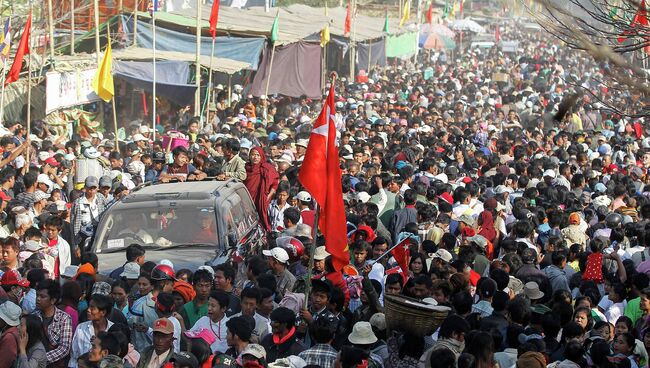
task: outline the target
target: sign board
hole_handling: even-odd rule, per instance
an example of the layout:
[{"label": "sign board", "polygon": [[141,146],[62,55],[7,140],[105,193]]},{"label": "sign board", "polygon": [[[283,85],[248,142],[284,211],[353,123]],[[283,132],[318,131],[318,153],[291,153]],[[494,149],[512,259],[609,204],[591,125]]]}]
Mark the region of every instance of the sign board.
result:
[{"label": "sign board", "polygon": [[500,47],[503,52],[509,52],[513,53],[517,51],[519,46],[519,42],[517,41],[501,41],[500,43]]},{"label": "sign board", "polygon": [[492,81],[501,82],[505,82],[507,83],[509,79],[509,77],[507,73],[493,73],[492,77]]},{"label": "sign board", "polygon": [[89,70],[64,72],[48,72],[46,75],[46,115],[58,109],[81,105],[99,100],[99,98],[92,89],[92,81],[96,72],[96,69]]}]

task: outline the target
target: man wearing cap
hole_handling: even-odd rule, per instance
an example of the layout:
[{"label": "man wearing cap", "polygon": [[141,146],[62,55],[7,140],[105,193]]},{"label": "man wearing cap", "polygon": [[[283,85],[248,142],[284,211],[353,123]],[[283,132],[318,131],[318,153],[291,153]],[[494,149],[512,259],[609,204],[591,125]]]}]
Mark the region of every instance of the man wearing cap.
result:
[{"label": "man wearing cap", "polygon": [[174,327],[170,320],[166,318],[160,318],[153,323],[153,345],[145,348],[141,355],[140,359],[136,368],[161,368],[166,364],[173,355],[172,349],[174,338]]},{"label": "man wearing cap", "polygon": [[291,292],[296,281],[296,277],[287,270],[289,258],[288,253],[282,247],[276,247],[269,250],[263,250],[263,255],[267,257],[268,264],[272,273],[276,278],[276,292],[280,299],[283,298],[286,292]]},{"label": "man wearing cap", "polygon": [[80,197],[73,203],[71,213],[74,237],[77,244],[81,241],[81,230],[84,228],[93,227],[98,221],[99,217],[105,208],[105,199],[103,195],[98,193],[99,181],[95,176],[90,176],[85,179],[84,186],[84,195]]},{"label": "man wearing cap", "polygon": [[12,362],[16,361],[18,353],[18,342],[20,341],[19,332],[17,328],[20,324],[21,308],[11,301],[5,301],[0,306],[0,331],[2,331],[0,338],[0,346],[3,346],[0,350],[0,360],[3,366],[10,367]]},{"label": "man wearing cap", "polygon": [[314,223],[315,219],[315,211],[311,207],[312,196],[306,191],[301,191],[294,197],[298,202],[298,208],[300,211],[302,223],[306,224],[313,228]]}]

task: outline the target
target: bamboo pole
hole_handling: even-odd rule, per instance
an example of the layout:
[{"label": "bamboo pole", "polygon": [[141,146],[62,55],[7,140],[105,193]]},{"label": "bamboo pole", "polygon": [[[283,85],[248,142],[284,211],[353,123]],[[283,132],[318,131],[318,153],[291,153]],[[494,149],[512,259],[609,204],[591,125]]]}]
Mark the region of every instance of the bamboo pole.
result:
[{"label": "bamboo pole", "polygon": [[98,0],[93,0],[94,12],[95,34],[96,57],[96,61],[98,66],[99,66],[101,61],[100,54],[100,43],[99,22],[99,7]]},{"label": "bamboo pole", "polygon": [[70,47],[71,55],[75,55],[75,0],[70,0],[71,6],[71,29],[70,38],[71,36],[70,43]]},{"label": "bamboo pole", "polygon": [[232,74],[229,74],[228,77],[228,87],[227,91],[228,95],[227,97],[228,107],[230,107],[232,102]]},{"label": "bamboo pole", "polygon": [[[5,91],[6,69],[7,64],[9,59],[5,59],[3,62],[1,82],[1,86],[0,107],[0,124],[4,124],[4,109]],[[11,18],[9,18],[9,27],[11,27]]]},{"label": "bamboo pole", "polygon": [[[207,93],[207,97],[208,105],[206,111],[206,120],[205,124],[201,124],[202,128],[206,124],[210,124],[209,117],[211,98],[210,100],[211,94],[213,88],[212,84],[213,70],[213,62],[214,58],[215,46],[216,37],[212,37],[212,42],[210,59],[209,70],[208,82]],[[219,1],[215,0],[213,1]]]},{"label": "bamboo pole", "polygon": [[196,66],[195,77],[196,82],[195,103],[195,112],[194,116],[198,116],[202,120],[200,91],[201,81],[201,67],[200,63],[201,47],[201,32],[202,10],[202,0],[197,0],[196,30],[196,58],[195,62]]},{"label": "bamboo pole", "polygon": [[47,0],[48,8],[48,26],[50,42],[49,43],[50,53],[50,57],[53,63],[54,57],[54,41],[55,43],[54,34],[54,26],[52,0]]},{"label": "bamboo pole", "polygon": [[[112,110],[113,119],[114,131],[115,146],[114,150],[119,152],[119,150],[118,127],[116,109],[116,104],[115,95],[113,95],[111,100]],[[111,43],[110,28],[110,24],[111,23],[107,22],[107,28],[108,44],[110,47]]]}]

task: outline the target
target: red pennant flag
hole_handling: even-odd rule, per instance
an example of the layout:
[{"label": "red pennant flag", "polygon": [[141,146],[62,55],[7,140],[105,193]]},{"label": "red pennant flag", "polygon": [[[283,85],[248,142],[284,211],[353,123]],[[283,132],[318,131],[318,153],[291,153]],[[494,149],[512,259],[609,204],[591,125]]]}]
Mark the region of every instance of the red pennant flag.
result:
[{"label": "red pennant flag", "polygon": [[459,11],[462,19],[464,8],[464,3],[463,5],[464,0],[460,0]]},{"label": "red pennant flag", "polygon": [[395,246],[391,252],[392,255],[402,270],[403,275],[408,276],[409,272],[410,255],[409,246],[411,243],[410,237],[406,237],[405,239],[400,242],[397,246]]},{"label": "red pennant flag", "polygon": [[30,54],[29,43],[32,18],[31,12],[30,12],[22,35],[19,44],[14,61],[10,70],[6,77],[5,82],[5,86],[9,84],[18,80],[19,76],[22,66],[24,55]]},{"label": "red pennant flag", "polygon": [[496,43],[500,42],[501,38],[500,32],[500,28],[497,24],[495,32],[495,41]]},{"label": "red pennant flag", "polygon": [[[641,0],[639,4],[638,10],[628,28],[634,28],[638,26],[646,27],[650,24],[648,20],[647,15],[645,0]],[[635,32],[631,30],[625,30],[622,35],[618,37],[617,42],[621,43],[625,41],[629,35],[633,35]]]},{"label": "red pennant flag", "polygon": [[217,24],[219,12],[220,1],[218,0],[213,0],[213,4],[212,5],[210,18],[209,22],[210,22],[209,30],[211,35],[213,39],[216,37],[217,28]]},{"label": "red pennant flag", "polygon": [[426,14],[426,17],[427,23],[431,25],[433,21],[433,0],[431,0],[429,8]]},{"label": "red pennant flag", "polygon": [[335,98],[334,83],[332,82],[328,96],[322,110],[313,127],[305,156],[299,174],[299,180],[320,206],[320,215],[318,224],[326,242],[326,250],[332,255],[334,268],[338,271],[350,261],[349,251],[347,245],[347,231],[345,210],[343,201],[341,172],[339,165],[339,152],[336,143],[336,131],[334,117],[335,111]]},{"label": "red pennant flag", "polygon": [[344,35],[349,35],[351,31],[351,16],[352,18],[351,9],[351,3],[350,0],[348,4],[347,11],[344,26]]}]

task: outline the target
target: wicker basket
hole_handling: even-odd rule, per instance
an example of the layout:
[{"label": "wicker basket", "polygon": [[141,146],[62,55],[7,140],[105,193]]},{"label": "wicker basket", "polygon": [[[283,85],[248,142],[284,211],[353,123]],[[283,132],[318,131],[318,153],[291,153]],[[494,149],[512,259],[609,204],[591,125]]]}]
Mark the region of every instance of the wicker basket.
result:
[{"label": "wicker basket", "polygon": [[449,307],[429,305],[408,297],[386,294],[384,297],[385,314],[388,331],[397,331],[408,332],[418,336],[423,336],[432,334],[438,328],[442,322],[448,315],[451,310]]}]

